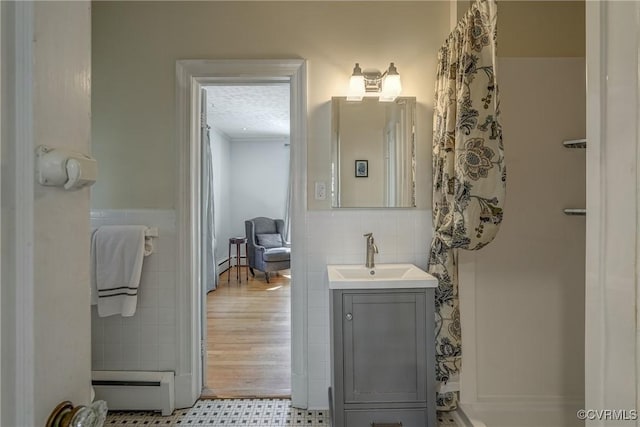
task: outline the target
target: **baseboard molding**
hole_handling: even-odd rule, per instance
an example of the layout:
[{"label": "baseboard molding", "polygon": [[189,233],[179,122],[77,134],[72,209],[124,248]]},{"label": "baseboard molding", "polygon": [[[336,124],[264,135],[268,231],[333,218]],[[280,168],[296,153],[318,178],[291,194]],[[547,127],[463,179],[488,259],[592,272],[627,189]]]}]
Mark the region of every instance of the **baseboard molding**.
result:
[{"label": "baseboard molding", "polygon": [[193,395],[193,374],[188,374],[186,375],[176,375],[174,379],[174,391],[175,405],[176,409],[191,408],[195,403],[199,397],[199,392],[197,396]]},{"label": "baseboard molding", "polygon": [[[230,265],[230,258],[226,258],[217,263],[218,269],[218,274],[222,274],[226,272],[231,268]],[[247,256],[242,256],[241,255],[240,260],[245,260],[245,262],[240,266],[242,267],[246,266],[244,264],[247,264],[246,260]],[[226,267],[220,268],[221,267],[225,265],[226,263]]]},{"label": "baseboard molding", "polygon": [[298,374],[292,371],[291,385],[292,383],[292,406],[296,408],[304,409],[308,409],[308,385],[307,376]]}]

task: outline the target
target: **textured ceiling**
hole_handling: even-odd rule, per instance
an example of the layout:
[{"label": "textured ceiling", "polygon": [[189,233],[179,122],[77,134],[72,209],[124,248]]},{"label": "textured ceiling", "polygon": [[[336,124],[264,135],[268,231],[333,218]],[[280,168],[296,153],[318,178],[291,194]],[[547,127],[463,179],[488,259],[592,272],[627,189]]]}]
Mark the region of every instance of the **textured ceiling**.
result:
[{"label": "textured ceiling", "polygon": [[219,85],[206,87],[207,95],[207,121],[209,125],[226,134],[232,139],[267,137],[289,137],[290,104],[289,97],[289,83],[276,83],[260,85]]}]

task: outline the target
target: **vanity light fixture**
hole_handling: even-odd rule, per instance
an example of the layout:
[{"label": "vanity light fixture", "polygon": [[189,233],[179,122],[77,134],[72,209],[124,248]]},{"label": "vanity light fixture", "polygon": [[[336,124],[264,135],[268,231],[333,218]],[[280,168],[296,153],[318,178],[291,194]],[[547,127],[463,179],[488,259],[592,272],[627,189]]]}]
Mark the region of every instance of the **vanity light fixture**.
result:
[{"label": "vanity light fixture", "polygon": [[358,63],[356,63],[350,80],[348,95],[346,100],[353,101],[361,101],[367,93],[375,93],[379,94],[379,102],[393,102],[402,90],[400,76],[393,62],[383,74],[377,70],[368,70],[363,72]]}]

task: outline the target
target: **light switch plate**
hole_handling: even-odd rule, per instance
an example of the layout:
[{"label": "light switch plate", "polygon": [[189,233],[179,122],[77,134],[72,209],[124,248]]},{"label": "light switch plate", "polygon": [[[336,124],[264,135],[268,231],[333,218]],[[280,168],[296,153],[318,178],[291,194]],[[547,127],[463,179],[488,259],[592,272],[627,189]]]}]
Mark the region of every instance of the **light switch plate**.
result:
[{"label": "light switch plate", "polygon": [[315,182],[315,199],[318,200],[325,200],[326,198],[326,186],[325,182]]}]

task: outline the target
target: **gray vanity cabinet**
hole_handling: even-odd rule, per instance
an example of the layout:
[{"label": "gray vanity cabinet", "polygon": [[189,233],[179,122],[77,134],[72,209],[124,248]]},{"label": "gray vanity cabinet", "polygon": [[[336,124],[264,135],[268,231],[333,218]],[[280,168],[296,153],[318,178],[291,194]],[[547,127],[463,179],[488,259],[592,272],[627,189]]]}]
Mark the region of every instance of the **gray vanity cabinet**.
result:
[{"label": "gray vanity cabinet", "polygon": [[333,427],[374,427],[378,426],[435,427],[435,389],[433,288],[412,288],[408,289],[332,289],[331,301],[332,386],[330,393]]}]

